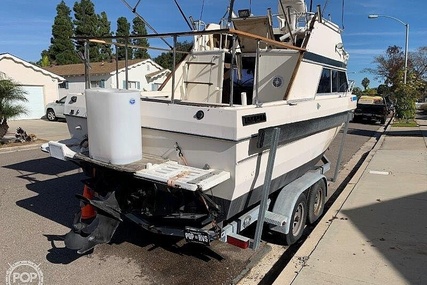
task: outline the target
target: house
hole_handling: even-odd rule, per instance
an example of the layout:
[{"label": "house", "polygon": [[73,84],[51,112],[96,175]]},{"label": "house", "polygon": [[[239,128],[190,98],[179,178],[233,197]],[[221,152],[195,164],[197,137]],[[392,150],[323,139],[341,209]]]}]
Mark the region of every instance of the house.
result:
[{"label": "house", "polygon": [[[165,69],[150,59],[136,59],[132,60],[128,60],[127,77],[128,75],[128,90],[153,91],[157,90],[169,74],[171,70]],[[125,61],[113,61],[109,62],[93,62],[89,64],[89,76],[90,88],[111,88],[126,89],[126,70]],[[59,65],[44,68],[48,71],[66,78],[59,86],[59,90],[60,96],[65,96],[69,93],[82,93],[85,89],[85,63],[79,64]]]},{"label": "house", "polygon": [[27,107],[27,114],[19,117],[15,117],[10,119],[39,119],[45,115],[45,105],[50,102],[57,100],[59,97],[58,84],[61,84],[65,79],[64,78],[21,59],[8,53],[0,53],[0,78],[5,79],[11,79],[22,86],[23,90],[27,92],[26,96],[28,100],[27,102],[19,103]]}]

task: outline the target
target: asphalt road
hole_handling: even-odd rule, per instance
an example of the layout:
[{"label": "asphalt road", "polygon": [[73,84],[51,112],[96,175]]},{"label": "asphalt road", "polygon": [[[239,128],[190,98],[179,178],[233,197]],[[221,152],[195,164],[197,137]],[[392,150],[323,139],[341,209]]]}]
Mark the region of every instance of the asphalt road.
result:
[{"label": "asphalt road", "polygon": [[[208,248],[184,243],[180,240],[162,237],[148,233],[129,223],[122,224],[110,244],[98,245],[92,254],[81,256],[65,248],[61,236],[68,232],[73,219],[73,215],[80,207],[74,195],[81,192],[83,185],[81,181],[84,177],[80,170],[70,162],[64,162],[51,158],[37,149],[0,153],[0,230],[0,276],[3,280],[11,266],[17,261],[31,261],[38,265],[43,274],[44,284],[232,284],[241,279],[241,284],[257,284],[265,273],[260,272],[258,277],[254,277],[254,269],[251,275],[244,276],[263,257],[268,256],[268,252],[275,251],[280,255],[287,248],[270,239],[263,243],[259,251],[243,250],[227,244],[217,242]],[[346,138],[341,169],[372,136],[378,135],[379,125],[360,124],[350,123],[348,134]],[[329,176],[332,177],[341,138],[339,135],[326,153],[333,164]],[[263,261],[265,267],[271,268],[276,261],[273,257],[270,264]]]}]

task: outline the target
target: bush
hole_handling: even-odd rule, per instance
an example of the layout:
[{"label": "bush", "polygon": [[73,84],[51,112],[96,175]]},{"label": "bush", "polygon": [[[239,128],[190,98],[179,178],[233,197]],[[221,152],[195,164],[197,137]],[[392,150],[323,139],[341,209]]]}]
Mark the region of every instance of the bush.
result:
[{"label": "bush", "polygon": [[416,103],[417,93],[416,88],[410,84],[403,84],[397,87],[394,94],[395,96],[396,104],[395,109],[396,113],[395,113],[398,118],[405,119],[415,119],[416,110],[415,101]]}]

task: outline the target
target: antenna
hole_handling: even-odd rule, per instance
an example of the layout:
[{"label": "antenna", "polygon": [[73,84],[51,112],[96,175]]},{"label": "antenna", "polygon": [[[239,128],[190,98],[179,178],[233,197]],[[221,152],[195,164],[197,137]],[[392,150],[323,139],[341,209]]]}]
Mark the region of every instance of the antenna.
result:
[{"label": "antenna", "polygon": [[233,12],[233,8],[235,0],[230,0],[230,6],[229,4],[230,11],[229,9],[228,23],[231,23]]},{"label": "antenna", "polygon": [[[144,22],[146,26],[156,34],[158,34],[158,32],[142,17],[137,11],[136,13],[136,8],[140,1],[138,1],[138,3],[133,8],[128,4],[126,0],[122,0],[122,1],[132,12],[133,13]],[[171,49],[173,49],[173,47],[163,38],[159,38]]]},{"label": "antenna", "polygon": [[329,0],[326,0],[325,3],[324,7],[323,8],[322,13],[323,15],[328,4]]},{"label": "antenna", "polygon": [[345,4],[345,0],[342,0],[342,21],[341,19],[342,23],[342,28],[344,31],[344,18]]},{"label": "antenna", "polygon": [[174,1],[182,16],[186,22],[188,26],[190,29],[191,30],[192,30],[192,26],[185,15],[178,2],[176,1],[178,0],[174,0]]}]

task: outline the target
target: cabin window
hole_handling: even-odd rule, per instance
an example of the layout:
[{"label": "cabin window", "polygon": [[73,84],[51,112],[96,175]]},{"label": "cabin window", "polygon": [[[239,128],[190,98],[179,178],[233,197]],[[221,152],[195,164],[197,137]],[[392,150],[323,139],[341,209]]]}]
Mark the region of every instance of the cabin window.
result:
[{"label": "cabin window", "polygon": [[347,78],[345,73],[346,72],[333,70],[332,73],[332,92],[343,92],[347,91],[348,87],[348,85]]},{"label": "cabin window", "polygon": [[320,81],[318,87],[317,93],[330,93],[331,91],[331,70],[329,69],[324,68],[321,75]]},{"label": "cabin window", "polygon": [[318,87],[317,93],[323,93],[340,92],[344,92],[348,90],[348,83],[346,73],[343,71],[333,70],[325,68],[324,68],[322,72],[322,73]]}]

